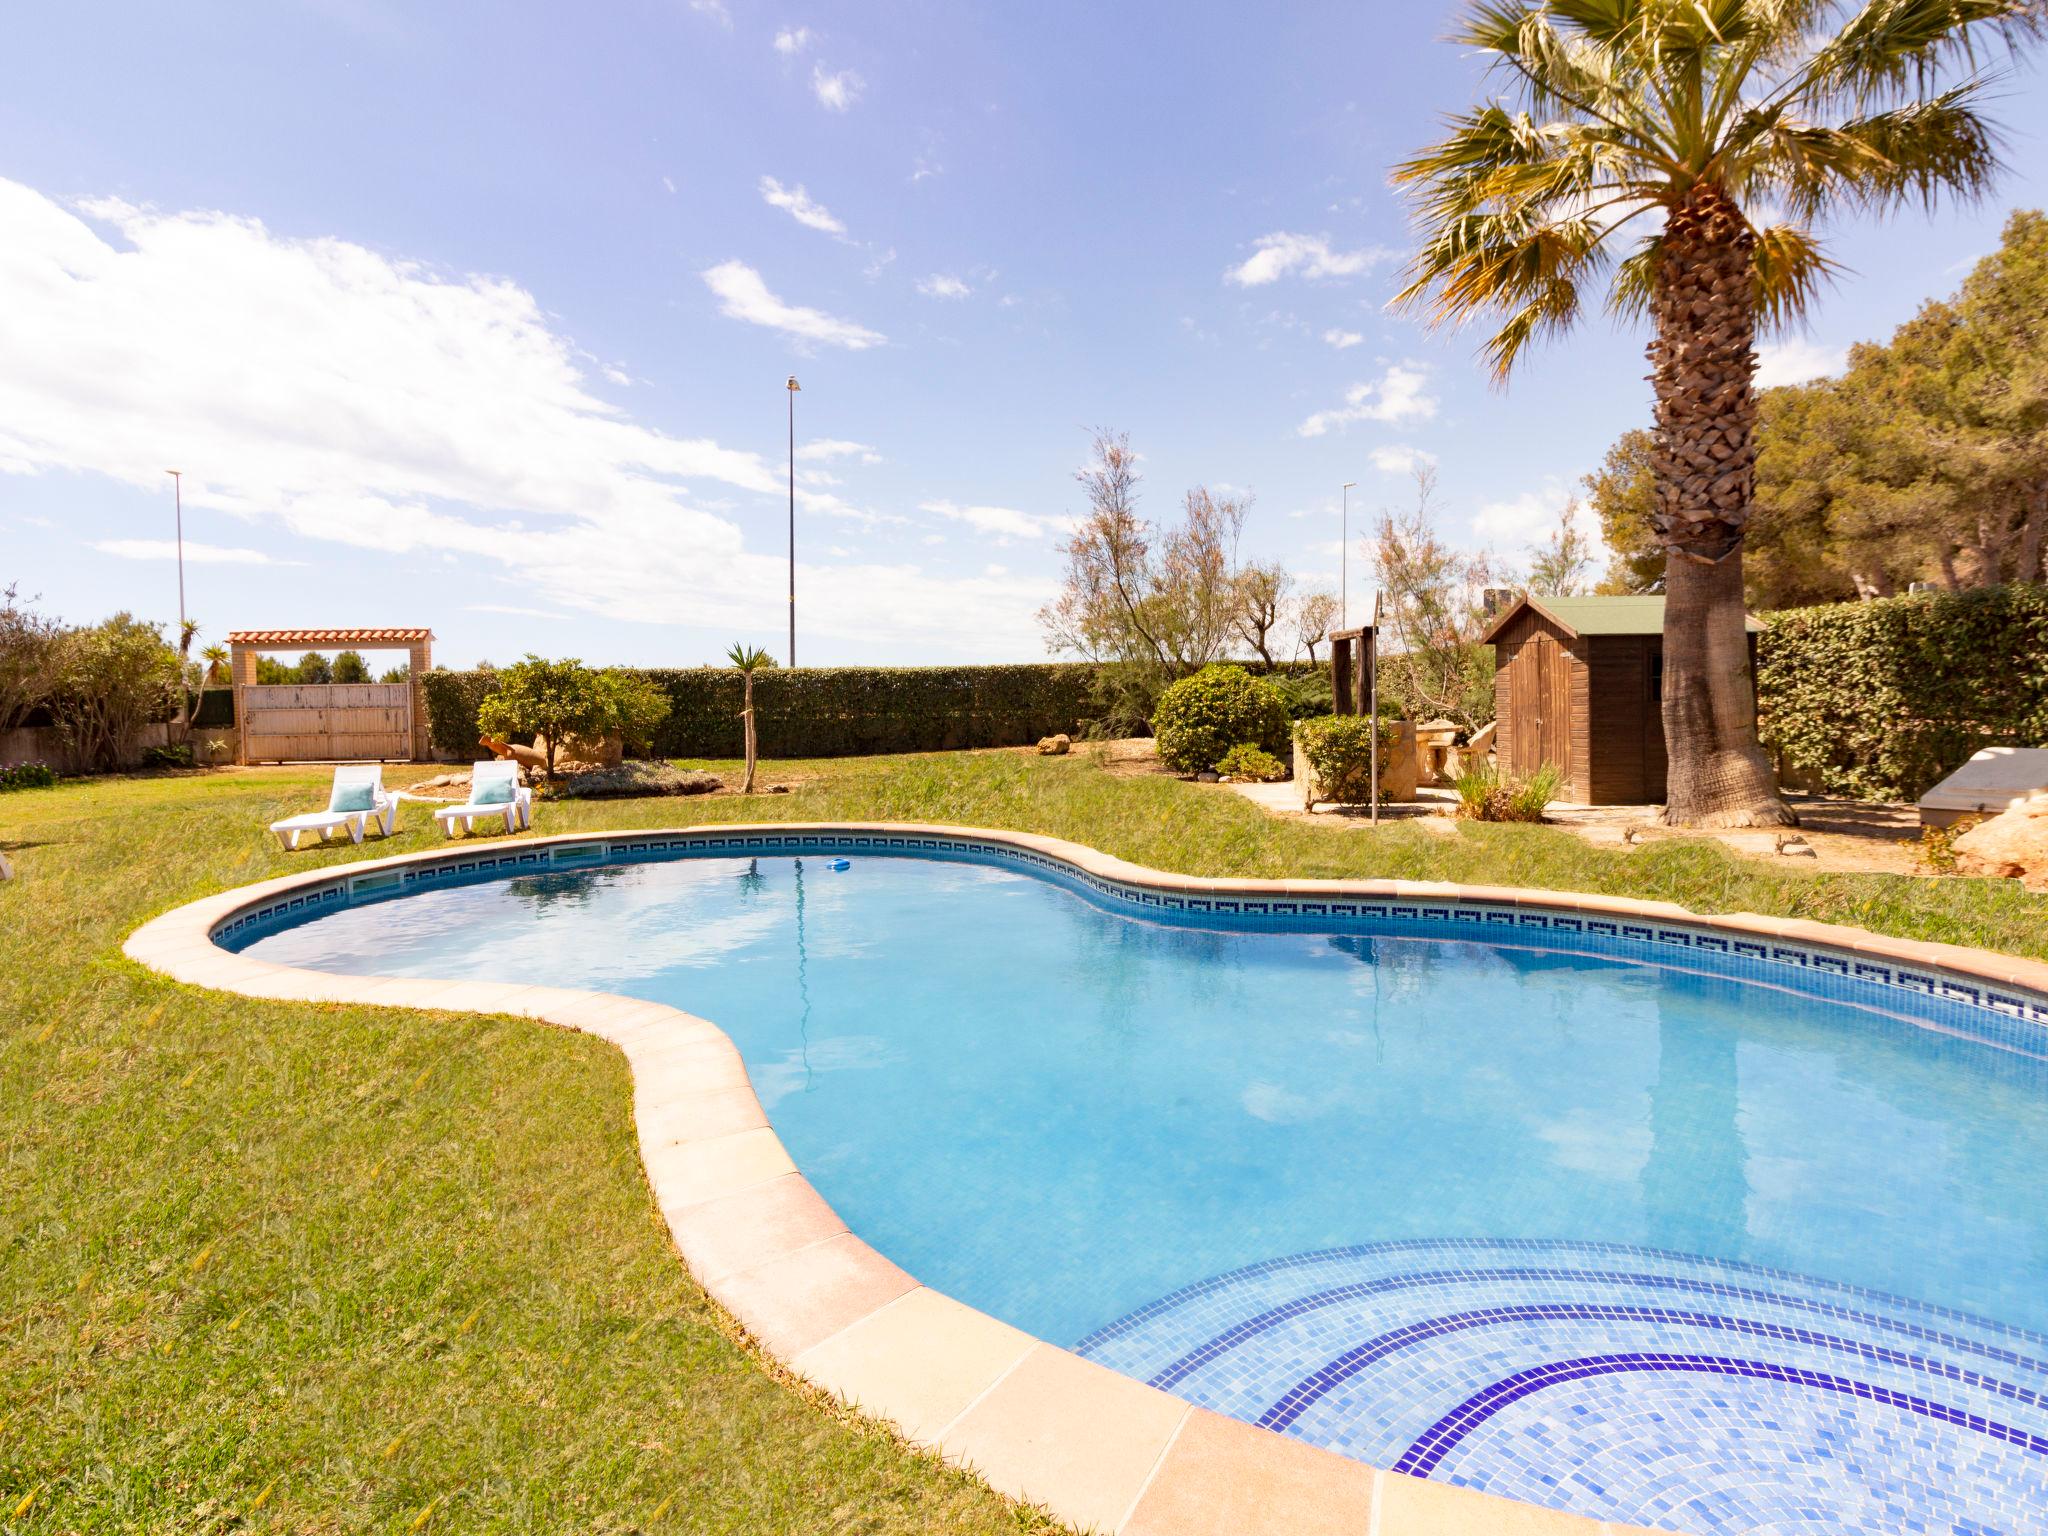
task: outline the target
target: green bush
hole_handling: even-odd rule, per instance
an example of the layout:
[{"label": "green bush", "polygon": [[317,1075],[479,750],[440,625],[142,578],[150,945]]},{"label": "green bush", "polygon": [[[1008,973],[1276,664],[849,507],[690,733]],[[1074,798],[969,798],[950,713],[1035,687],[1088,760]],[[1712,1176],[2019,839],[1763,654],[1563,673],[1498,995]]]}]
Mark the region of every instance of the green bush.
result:
[{"label": "green bush", "polygon": [[141,765],[145,768],[191,768],[197,765],[193,746],[185,743],[151,746],[143,752]]},{"label": "green bush", "polygon": [[2030,583],[1793,610],[1772,616],[1759,642],[1757,686],[1762,737],[1801,778],[1826,793],[1877,799],[1914,799],[1986,745],[2038,746],[2048,741],[2048,586]]},{"label": "green bush", "polygon": [[523,734],[546,738],[547,777],[553,778],[557,753],[570,737],[597,739],[617,734],[628,752],[648,752],[653,732],[669,714],[668,699],[644,677],[622,669],[592,670],[573,658],[551,661],[532,654],[504,671],[479,707],[476,721],[482,730],[500,738]]},{"label": "green bush", "polygon": [[1286,748],[1290,726],[1285,703],[1277,687],[1235,665],[1213,664],[1163,690],[1152,720],[1161,762],[1176,773],[1191,774],[1213,769],[1232,747],[1245,742],[1276,754]]},{"label": "green bush", "polygon": [[1395,736],[1394,722],[1383,716],[1376,732],[1371,718],[1356,714],[1319,716],[1297,722],[1294,737],[1311,769],[1322,798],[1344,804],[1366,803],[1371,797],[1372,755],[1377,737],[1383,774],[1387,765],[1385,755]]},{"label": "green bush", "polygon": [[1276,782],[1289,777],[1289,767],[1276,756],[1253,744],[1242,743],[1231,748],[1216,764],[1216,771],[1233,779],[1260,782]]},{"label": "green bush", "polygon": [[1310,671],[1276,674],[1270,680],[1281,696],[1290,719],[1299,720],[1334,714],[1334,706],[1331,676],[1327,668],[1318,668]]},{"label": "green bush", "polygon": [[1545,763],[1525,779],[1501,772],[1491,762],[1482,760],[1467,766],[1453,783],[1459,798],[1458,816],[1489,822],[1542,822],[1547,804],[1554,799],[1563,779],[1557,766]]},{"label": "green bush", "polygon": [[[1081,734],[1098,668],[1088,662],[944,667],[763,669],[754,675],[760,754],[771,759],[847,756],[1026,745],[1053,733]],[[742,676],[730,667],[615,670],[644,680],[667,698],[671,711],[651,733],[651,752],[662,758],[737,758],[742,754]],[[478,711],[498,675],[486,669],[474,672],[430,672],[422,678],[432,742],[441,754],[473,755],[478,734]]]},{"label": "green bush", "polygon": [[58,778],[55,770],[39,760],[11,765],[0,764],[0,792],[55,786]]}]

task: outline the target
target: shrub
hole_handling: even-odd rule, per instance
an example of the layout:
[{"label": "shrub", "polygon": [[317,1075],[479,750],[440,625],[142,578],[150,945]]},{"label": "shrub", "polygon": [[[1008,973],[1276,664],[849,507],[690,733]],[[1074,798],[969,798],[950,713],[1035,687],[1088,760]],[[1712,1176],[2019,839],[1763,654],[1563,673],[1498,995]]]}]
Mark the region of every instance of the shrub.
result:
[{"label": "shrub", "polygon": [[1272,684],[1253,677],[1237,665],[1213,664],[1169,686],[1161,696],[1152,721],[1162,764],[1177,773],[1192,774],[1212,769],[1233,746],[1246,742],[1273,753],[1286,749],[1289,725],[1284,699]]},{"label": "shrub", "polygon": [[1290,771],[1288,765],[1274,755],[1251,743],[1240,743],[1229,750],[1216,764],[1216,772],[1234,779],[1261,782],[1273,782],[1287,779]]},{"label": "shrub", "polygon": [[545,738],[547,776],[552,780],[558,752],[567,737],[599,738],[617,733],[629,749],[647,750],[652,731],[668,714],[668,701],[645,679],[616,668],[601,672],[586,667],[577,659],[547,660],[532,654],[498,675],[494,690],[480,703],[477,720],[482,730],[498,736],[526,734]]},{"label": "shrub", "polygon": [[155,627],[121,612],[95,626],[66,632],[57,646],[54,684],[47,704],[82,766],[104,769],[118,768],[124,750],[145,723],[169,718],[176,711],[180,685],[180,658]]},{"label": "shrub", "polygon": [[196,766],[195,750],[187,743],[151,746],[144,751],[141,765],[146,768],[191,768]]},{"label": "shrub", "polygon": [[1762,738],[1802,777],[1825,793],[1880,799],[1913,799],[1987,745],[2036,746],[2048,739],[2048,585],[2028,583],[1793,610],[1772,616],[1758,646],[1758,695]]},{"label": "shrub", "polygon": [[1547,804],[1553,799],[1562,782],[1560,770],[1547,762],[1526,778],[1500,772],[1491,762],[1479,761],[1465,768],[1454,782],[1459,799],[1459,817],[1492,822],[1542,822]]},{"label": "shrub", "polygon": [[1294,726],[1294,737],[1311,769],[1322,798],[1352,805],[1370,800],[1374,743],[1377,738],[1384,774],[1387,752],[1394,738],[1394,724],[1382,716],[1376,731],[1372,720],[1364,715],[1330,715],[1301,720]]},{"label": "shrub", "polygon": [[0,765],[0,792],[54,786],[57,782],[57,774],[50,766],[39,761],[11,765]]},{"label": "shrub", "polygon": [[0,733],[14,728],[26,721],[32,712],[45,702],[52,684],[63,635],[62,627],[19,599],[16,588],[10,586],[0,591]]},{"label": "shrub", "polygon": [[1296,721],[1334,714],[1331,676],[1324,668],[1305,672],[1277,675],[1269,680],[1279,692],[1290,719]]},{"label": "shrub", "polygon": [[[1090,662],[936,667],[763,669],[755,675],[756,719],[761,757],[788,759],[1025,745],[1060,732],[1078,736],[1099,668]],[[671,712],[651,733],[652,752],[661,758],[740,758],[742,751],[742,677],[732,667],[631,670],[667,698]],[[475,750],[481,702],[497,685],[498,673],[484,668],[466,672],[432,671],[421,677],[433,744],[438,752],[459,757]]]}]

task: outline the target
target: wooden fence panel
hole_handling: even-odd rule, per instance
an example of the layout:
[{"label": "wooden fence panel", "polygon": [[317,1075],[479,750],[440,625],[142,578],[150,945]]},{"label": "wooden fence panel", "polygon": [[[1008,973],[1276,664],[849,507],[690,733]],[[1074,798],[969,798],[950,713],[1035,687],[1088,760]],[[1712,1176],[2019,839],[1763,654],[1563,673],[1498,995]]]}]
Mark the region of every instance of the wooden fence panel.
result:
[{"label": "wooden fence panel", "polygon": [[258,685],[243,689],[240,703],[244,758],[248,761],[341,760],[409,760],[413,755],[411,683]]}]

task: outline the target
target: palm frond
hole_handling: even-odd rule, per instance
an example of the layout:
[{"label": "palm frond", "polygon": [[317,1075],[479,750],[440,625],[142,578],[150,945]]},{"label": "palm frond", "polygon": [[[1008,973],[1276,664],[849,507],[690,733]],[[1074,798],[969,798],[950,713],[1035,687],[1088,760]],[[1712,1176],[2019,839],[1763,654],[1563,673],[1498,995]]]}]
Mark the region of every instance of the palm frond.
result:
[{"label": "palm frond", "polygon": [[1861,110],[1901,100],[1910,92],[1930,89],[1939,71],[1956,66],[1979,71],[1994,38],[2010,46],[2041,36],[2048,23],[2041,0],[1866,0],[1830,38],[1815,49],[1806,67],[1797,74],[1793,87],[1797,99]]},{"label": "palm frond", "polygon": [[1643,238],[1630,254],[1617,263],[1610,287],[1608,306],[1610,312],[1623,321],[1633,323],[1646,317],[1655,294],[1663,248],[1662,234],[1653,234]]},{"label": "palm frond", "polygon": [[1781,331],[1800,321],[1812,307],[1820,290],[1841,271],[1837,264],[1827,257],[1820,243],[1810,230],[1792,222],[1758,228],[1752,254],[1758,323],[1766,331]]},{"label": "palm frond", "polygon": [[1773,196],[1802,220],[1845,208],[1883,213],[1911,200],[1930,208],[1944,190],[1968,201],[1986,193],[2000,168],[1995,131],[1976,106],[1985,86],[1972,81],[1929,98],[1830,125],[1783,119],[1767,123],[1732,152],[1722,174],[1727,185],[1741,196]]},{"label": "palm frond", "polygon": [[1481,351],[1489,363],[1494,383],[1504,384],[1522,352],[1536,340],[1568,330],[1578,315],[1580,304],[1577,283],[1561,277],[1546,284],[1485,343]]}]

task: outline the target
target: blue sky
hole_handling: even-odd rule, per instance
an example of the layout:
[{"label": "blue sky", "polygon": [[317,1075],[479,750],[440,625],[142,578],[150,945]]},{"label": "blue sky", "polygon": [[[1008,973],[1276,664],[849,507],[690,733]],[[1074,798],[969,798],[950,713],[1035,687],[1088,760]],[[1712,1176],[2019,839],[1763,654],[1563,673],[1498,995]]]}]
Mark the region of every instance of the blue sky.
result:
[{"label": "blue sky", "polygon": [[[1165,518],[1194,484],[1256,492],[1246,551],[1335,587],[1339,485],[1352,479],[1354,515],[1412,495],[1404,464],[1435,459],[1448,532],[1517,559],[1614,436],[1648,416],[1640,338],[1596,322],[1491,391],[1467,335],[1430,335],[1383,312],[1406,233],[1386,169],[1479,90],[1477,63],[1441,41],[1449,6],[812,4],[666,0],[585,7],[324,0],[313,4],[10,7],[0,25],[11,85],[0,101],[0,576],[80,622],[123,607],[166,621],[176,612],[169,466],[185,470],[188,607],[212,638],[238,627],[430,624],[449,664],[534,650],[610,662],[699,663],[743,638],[784,654],[785,376],[799,375],[799,661],[1032,660],[1044,654],[1031,614],[1051,593],[1091,426],[1122,428],[1144,456],[1146,510]],[[1951,287],[2013,207],[2048,204],[2039,67],[2006,86],[2011,172],[1987,206],[1839,230],[1834,249],[1851,269],[1809,329],[1766,355],[1766,378],[1805,376]]]}]

